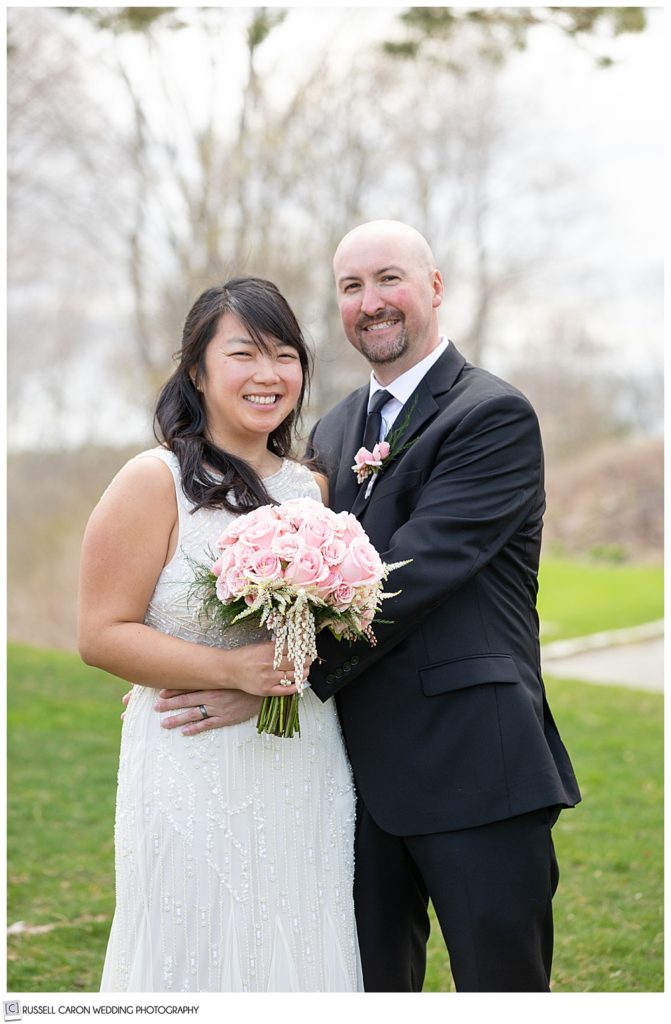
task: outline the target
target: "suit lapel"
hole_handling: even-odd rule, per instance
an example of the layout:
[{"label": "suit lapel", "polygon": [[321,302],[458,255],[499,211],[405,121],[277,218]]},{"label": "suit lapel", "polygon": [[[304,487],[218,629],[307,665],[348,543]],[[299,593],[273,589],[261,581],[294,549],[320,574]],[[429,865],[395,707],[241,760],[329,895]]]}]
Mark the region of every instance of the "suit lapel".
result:
[{"label": "suit lapel", "polygon": [[[420,434],[424,426],[436,416],[442,405],[440,397],[448,392],[461,372],[466,361],[451,342],[447,349],[427,373],[408,400],[399,415],[392,430],[397,429],[403,422],[409,411],[408,423],[398,441],[398,447],[402,447],[410,442]],[[343,507],[349,507],[353,514],[360,516],[367,506],[371,497],[365,498],[367,482],[355,489],[351,505]],[[392,461],[387,468],[380,471],[384,475],[393,473],[400,460],[397,458]],[[351,467],[354,454],[360,446],[360,441],[352,451]],[[361,419],[359,438],[363,433],[363,423],[365,416]],[[363,405],[364,413],[367,405],[367,400]],[[341,460],[341,473],[345,461]],[[350,470],[350,475],[355,479],[354,473]]]},{"label": "suit lapel", "polygon": [[359,489],[355,473],[351,468],[354,461],[354,456],[362,445],[362,441],[367,411],[369,392],[369,386],[367,385],[354,392],[346,408],[347,422],[343,432],[341,456],[335,483],[334,494],[334,505],[337,510],[350,510],[356,499]]},{"label": "suit lapel", "polygon": [[[399,442],[401,446],[420,433],[425,424],[436,415],[440,408],[439,397],[450,390],[465,364],[465,360],[451,342],[447,349],[422,379],[404,407],[410,414],[408,423]],[[400,426],[408,412],[402,410],[395,424]]]}]

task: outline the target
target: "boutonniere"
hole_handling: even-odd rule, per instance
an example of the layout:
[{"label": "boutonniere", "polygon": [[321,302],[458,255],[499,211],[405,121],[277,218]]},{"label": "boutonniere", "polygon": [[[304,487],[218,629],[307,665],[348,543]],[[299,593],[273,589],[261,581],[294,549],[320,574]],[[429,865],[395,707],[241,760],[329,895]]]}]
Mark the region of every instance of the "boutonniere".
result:
[{"label": "boutonniere", "polygon": [[385,460],[389,458],[391,451],[390,444],[386,441],[381,441],[373,447],[372,452],[364,447],[360,448],[355,456],[355,460],[352,470],[356,473],[357,483],[361,484],[370,476],[376,474],[382,467]]},{"label": "boutonniere", "polygon": [[363,447],[357,451],[352,469],[355,473],[359,485],[371,477],[365,496],[368,497],[372,489],[375,476],[387,465],[413,444],[416,438],[403,445],[400,444],[401,439],[407,428],[417,400],[407,412],[401,424],[396,428],[388,433],[386,439],[377,443],[371,451]]}]

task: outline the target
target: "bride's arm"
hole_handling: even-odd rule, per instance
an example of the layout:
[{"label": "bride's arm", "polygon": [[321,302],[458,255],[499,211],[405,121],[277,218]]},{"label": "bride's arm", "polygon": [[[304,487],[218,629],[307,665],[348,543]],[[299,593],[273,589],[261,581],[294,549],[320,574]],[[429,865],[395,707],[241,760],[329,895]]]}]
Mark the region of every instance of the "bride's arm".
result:
[{"label": "bride's arm", "polygon": [[123,679],[150,687],[192,690],[239,689],[255,695],[288,695],[296,688],[280,686],[280,679],[294,675],[289,662],[285,659],[279,669],[272,669],[273,646],[271,642],[227,650],[194,643],[166,635],[144,624],[144,618],[160,572],[170,558],[176,542],[178,516],[172,476],[165,464],[153,458],[132,461],[118,474],[91,515],[82,545],[79,594],[78,640],[81,659]]}]

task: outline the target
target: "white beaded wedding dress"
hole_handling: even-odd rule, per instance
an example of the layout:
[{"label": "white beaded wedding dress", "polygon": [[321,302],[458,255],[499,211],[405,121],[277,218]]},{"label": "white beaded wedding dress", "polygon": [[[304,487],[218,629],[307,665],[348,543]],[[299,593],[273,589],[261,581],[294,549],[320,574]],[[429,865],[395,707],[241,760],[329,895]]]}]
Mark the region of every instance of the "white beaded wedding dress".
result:
[{"label": "white beaded wedding dress", "polygon": [[[326,992],[363,990],[352,897],[355,793],[333,701],[322,703],[308,688],[300,706],[301,735],[286,739],[257,734],[255,719],[192,736],[161,728],[162,715],[153,710],[157,690],[135,685],[123,722],[115,826],[116,905],[100,991],[129,992]],[[180,534],[176,554],[160,575],[145,621],[155,628],[190,641],[231,647],[270,638],[266,630],[245,622],[231,629],[225,638],[201,625],[189,594],[194,562],[203,563],[233,516],[224,510],[192,509],[182,490],[177,458],[161,447],[136,457],[158,457],[170,467],[176,484]],[[319,490],[308,469],[286,459],[279,471],[264,481],[269,493],[279,502],[296,496],[320,499]]]}]

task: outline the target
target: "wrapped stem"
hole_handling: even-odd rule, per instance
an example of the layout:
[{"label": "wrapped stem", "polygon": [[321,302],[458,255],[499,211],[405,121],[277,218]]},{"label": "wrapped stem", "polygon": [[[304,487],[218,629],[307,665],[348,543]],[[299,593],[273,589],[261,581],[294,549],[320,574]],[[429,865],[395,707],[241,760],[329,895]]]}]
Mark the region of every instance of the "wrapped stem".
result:
[{"label": "wrapped stem", "polygon": [[284,697],[265,697],[257,721],[257,731],[287,738],[292,737],[295,731],[300,736],[299,701],[304,687],[303,666],[306,659],[313,660],[317,657],[315,619],[305,592],[300,591],[295,602],[282,610],[276,610],[268,617],[267,624],[275,633],[274,667],[279,669],[286,646],[287,656],[292,660],[298,693]]}]

